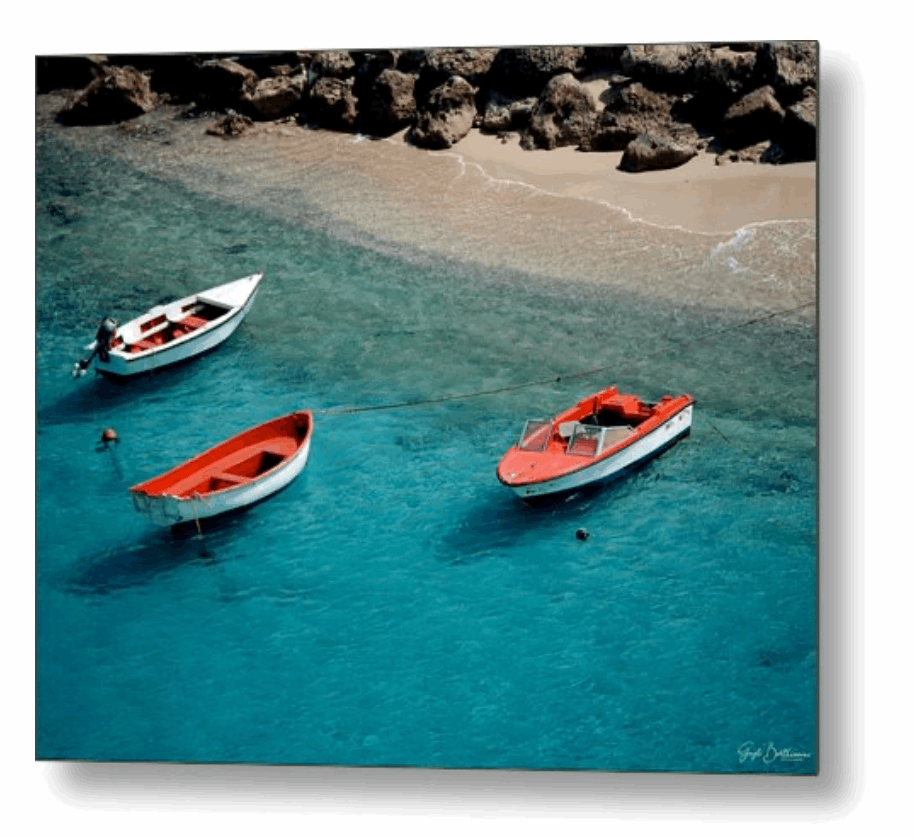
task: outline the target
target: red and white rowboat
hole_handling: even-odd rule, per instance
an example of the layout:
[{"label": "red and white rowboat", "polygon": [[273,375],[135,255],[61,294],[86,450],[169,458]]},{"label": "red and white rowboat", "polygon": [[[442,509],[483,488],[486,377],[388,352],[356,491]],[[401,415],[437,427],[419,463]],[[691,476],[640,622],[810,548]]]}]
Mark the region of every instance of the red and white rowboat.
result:
[{"label": "red and white rowboat", "polygon": [[130,488],[135,508],[149,515],[156,524],[170,526],[215,516],[251,505],[273,494],[288,485],[304,468],[308,457],[313,428],[313,417],[310,411],[300,411],[265,422],[232,438],[165,473]]},{"label": "red and white rowboat", "polygon": [[575,406],[546,421],[527,421],[518,443],[505,454],[497,468],[498,479],[525,500],[578,489],[586,485],[610,479],[656,455],[690,431],[694,400],[691,395],[665,396],[657,403],[648,403],[633,395],[620,393],[614,386],[583,399]]},{"label": "red and white rowboat", "polygon": [[142,315],[118,327],[111,337],[116,324],[107,318],[95,341],[85,348],[92,353],[87,360],[78,362],[74,371],[74,377],[84,374],[94,356],[97,371],[112,378],[126,378],[186,360],[218,346],[236,330],[253,304],[263,271],[163,305],[157,305]]}]

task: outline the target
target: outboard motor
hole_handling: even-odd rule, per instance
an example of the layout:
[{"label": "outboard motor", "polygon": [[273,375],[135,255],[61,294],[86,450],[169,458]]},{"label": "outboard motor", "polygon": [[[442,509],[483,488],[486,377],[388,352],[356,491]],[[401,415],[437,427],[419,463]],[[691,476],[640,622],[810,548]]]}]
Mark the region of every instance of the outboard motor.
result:
[{"label": "outboard motor", "polygon": [[109,317],[105,317],[100,325],[96,335],[96,350],[101,360],[105,362],[109,361],[109,355],[108,351],[111,343],[116,335],[117,325],[117,321],[113,318]]},{"label": "outboard motor", "polygon": [[88,358],[75,363],[72,375],[75,379],[85,375],[94,356],[97,352],[102,361],[108,361],[110,346],[116,335],[117,327],[117,320],[107,315],[101,323],[97,331],[95,346]]}]

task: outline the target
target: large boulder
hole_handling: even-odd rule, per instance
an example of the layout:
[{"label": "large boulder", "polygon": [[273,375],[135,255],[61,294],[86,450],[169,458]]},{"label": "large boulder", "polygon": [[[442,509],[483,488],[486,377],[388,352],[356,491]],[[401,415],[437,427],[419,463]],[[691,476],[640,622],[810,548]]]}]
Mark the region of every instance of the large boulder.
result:
[{"label": "large boulder", "polygon": [[243,106],[245,98],[253,93],[258,81],[257,75],[250,69],[230,59],[220,58],[201,62],[195,78],[196,96],[199,104],[214,109],[239,109]]},{"label": "large boulder", "polygon": [[636,82],[626,86],[610,88],[605,95],[605,108],[595,121],[591,135],[584,148],[591,151],[620,151],[641,134],[650,130],[668,126],[673,122],[672,111],[678,100],[674,95],[661,93],[650,90],[640,83]]},{"label": "large boulder", "polygon": [[309,115],[312,121],[321,126],[339,130],[350,130],[354,128],[358,119],[358,103],[353,91],[353,78],[341,79],[333,77],[322,77],[311,87],[309,99]]},{"label": "large boulder", "polygon": [[309,71],[313,77],[320,78],[329,77],[343,79],[349,78],[355,75],[356,63],[350,51],[323,51],[310,54]]},{"label": "large boulder", "polygon": [[383,71],[395,68],[399,54],[398,50],[385,49],[372,51],[352,51],[351,56],[355,64],[353,93],[360,102],[371,98],[371,89],[375,82]]},{"label": "large boulder", "polygon": [[422,98],[433,89],[439,86],[453,76],[459,76],[477,88],[483,84],[499,52],[497,48],[433,48],[426,51],[425,59],[419,71],[418,97]]},{"label": "large boulder", "polygon": [[757,60],[760,85],[771,85],[780,101],[789,103],[802,97],[804,89],[817,85],[818,65],[818,52],[817,43],[813,41],[769,42],[760,47]]},{"label": "large boulder", "polygon": [[804,98],[787,108],[784,123],[780,137],[780,143],[789,157],[796,161],[808,161],[816,159],[817,147],[817,92],[811,88],[807,88]]},{"label": "large boulder", "polygon": [[785,111],[776,98],[774,90],[771,86],[764,86],[742,97],[729,107],[721,122],[720,135],[729,148],[738,149],[779,136],[785,117]]},{"label": "large boulder", "polygon": [[579,146],[586,142],[592,128],[595,115],[595,106],[591,95],[581,83],[570,74],[566,73],[550,79],[534,106],[530,116],[530,124],[521,141],[522,147],[527,149],[538,148],[551,149],[567,145]]},{"label": "large boulder", "polygon": [[653,90],[677,93],[689,92],[695,85],[695,67],[697,59],[705,52],[705,46],[698,44],[667,44],[663,45],[631,45],[626,47],[620,58],[623,73]]},{"label": "large boulder", "polygon": [[697,54],[694,63],[695,88],[707,94],[732,99],[747,92],[755,87],[757,57],[755,51],[733,49],[728,46],[716,48],[710,48]]},{"label": "large boulder", "polygon": [[389,136],[415,120],[417,113],[415,90],[416,79],[414,75],[387,68],[380,72],[364,98],[359,100],[364,129],[370,133],[382,136]]},{"label": "large boulder", "polygon": [[551,77],[568,73],[577,74],[583,71],[585,64],[585,47],[538,47],[504,48],[499,50],[491,67],[488,78],[489,86],[502,92],[525,95],[538,95]]},{"label": "large boulder", "polygon": [[653,132],[646,132],[635,139],[626,147],[619,165],[620,170],[630,172],[671,169],[686,163],[698,154],[698,148],[694,143],[682,142],[668,135],[664,135]]},{"label": "large boulder", "polygon": [[157,98],[151,89],[148,77],[132,67],[116,67],[107,69],[103,75],[89,84],[60,116],[61,120],[65,122],[82,124],[103,124],[119,122],[134,118],[153,109],[157,103]]},{"label": "large boulder", "polygon": [[465,136],[473,126],[476,110],[475,101],[476,89],[460,76],[454,76],[431,92],[419,111],[416,124],[410,133],[410,140],[418,146],[437,149],[449,148]]},{"label": "large boulder", "polygon": [[247,112],[261,119],[272,120],[295,113],[301,109],[303,97],[307,89],[307,78],[305,73],[292,76],[276,76],[259,80],[252,91],[243,94],[242,98]]}]

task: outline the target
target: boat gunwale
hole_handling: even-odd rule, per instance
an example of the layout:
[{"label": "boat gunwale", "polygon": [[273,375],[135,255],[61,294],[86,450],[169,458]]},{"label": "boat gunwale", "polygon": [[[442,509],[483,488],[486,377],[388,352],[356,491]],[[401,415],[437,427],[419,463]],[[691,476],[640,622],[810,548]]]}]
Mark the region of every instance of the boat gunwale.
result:
[{"label": "boat gunwale", "polygon": [[[229,438],[162,473],[154,476],[129,488],[131,494],[144,496],[148,498],[170,498],[180,502],[191,502],[198,498],[205,498],[243,490],[261,482],[268,477],[273,477],[295,463],[310,443],[314,426],[314,418],[311,410],[301,410],[273,418],[243,431]],[[302,440],[297,443],[294,451],[270,469],[236,485],[208,492],[179,495],[171,493],[166,489],[151,492],[143,488],[147,484],[166,477],[210,455],[214,454],[222,448],[238,442],[242,438],[272,424],[296,416],[307,416],[308,428]]]},{"label": "boat gunwale", "polygon": [[[226,312],[203,326],[165,343],[137,352],[127,352],[120,348],[108,349],[109,354],[122,360],[127,366],[138,361],[146,359],[157,354],[192,342],[231,322],[233,318],[242,315],[259,289],[259,284],[265,273],[261,272],[215,287],[217,288],[258,277],[247,297],[239,305],[230,307]],[[173,301],[162,307],[193,303],[198,302],[200,297],[208,295],[206,290]],[[122,329],[148,316],[155,307],[126,322]],[[97,367],[103,372],[110,372],[99,367],[99,363],[108,364],[99,360]],[[97,344],[94,342],[86,348],[92,348]]]}]

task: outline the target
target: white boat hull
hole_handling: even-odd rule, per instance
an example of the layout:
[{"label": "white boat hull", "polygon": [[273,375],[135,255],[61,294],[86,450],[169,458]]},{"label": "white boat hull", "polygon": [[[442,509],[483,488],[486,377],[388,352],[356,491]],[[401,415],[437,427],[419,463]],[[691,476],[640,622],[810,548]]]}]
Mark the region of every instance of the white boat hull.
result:
[{"label": "white boat hull", "polygon": [[592,465],[550,480],[527,484],[514,485],[510,487],[521,499],[528,499],[572,491],[588,485],[609,480],[655,455],[689,431],[692,423],[692,404],[672,416],[659,427],[612,455],[597,460]]},{"label": "white boat hull", "polygon": [[[119,378],[128,378],[187,360],[210,350],[227,340],[240,325],[254,304],[262,272],[160,307],[163,314],[180,310],[181,305],[198,298],[211,299],[233,307],[226,314],[198,329],[159,347],[135,354],[116,348],[109,350],[107,362],[98,357],[95,361],[96,370],[104,375]],[[130,327],[139,321],[157,313],[156,308],[120,327],[118,334],[129,334]],[[96,345],[91,344],[86,348],[90,350]]]},{"label": "white boat hull", "polygon": [[162,526],[174,526],[187,522],[195,522],[227,513],[252,505],[283,489],[296,478],[306,465],[310,448],[310,436],[294,455],[263,477],[237,487],[211,493],[205,496],[180,497],[172,495],[149,495],[142,493],[132,493],[134,505],[138,511],[148,515],[155,524]]}]

